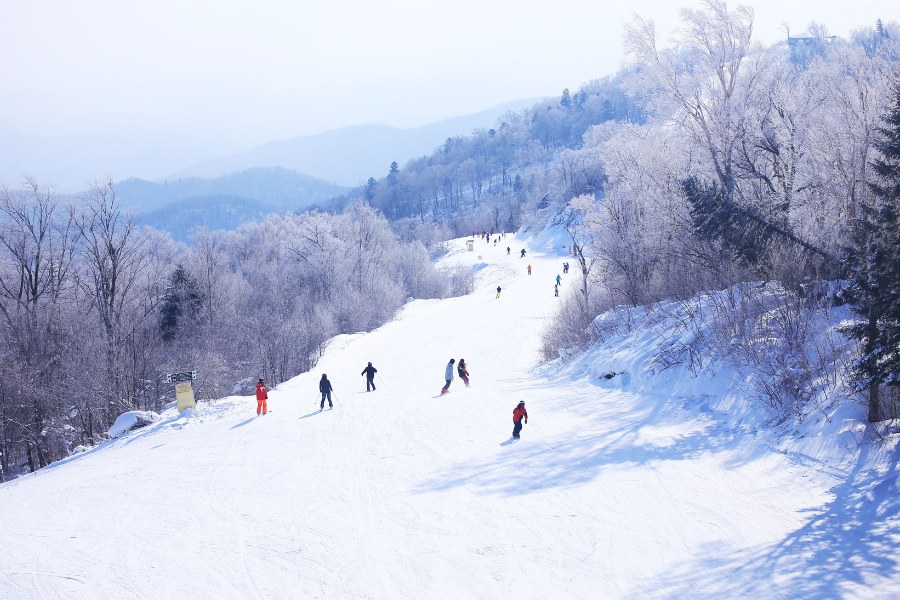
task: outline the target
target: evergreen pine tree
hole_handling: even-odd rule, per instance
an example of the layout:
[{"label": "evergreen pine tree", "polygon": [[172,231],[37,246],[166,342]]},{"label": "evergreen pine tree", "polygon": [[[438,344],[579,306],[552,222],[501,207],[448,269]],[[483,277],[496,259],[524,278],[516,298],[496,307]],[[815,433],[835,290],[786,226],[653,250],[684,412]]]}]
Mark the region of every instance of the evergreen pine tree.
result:
[{"label": "evergreen pine tree", "polygon": [[894,103],[879,130],[880,140],[875,144],[881,156],[872,162],[875,179],[869,186],[874,198],[860,204],[860,216],[853,224],[852,246],[847,249],[847,263],[851,273],[848,294],[854,310],[862,319],[844,329],[845,333],[860,342],[861,354],[854,366],[853,376],[859,387],[869,392],[868,421],[878,421],[891,416],[879,396],[883,385],[900,386],[900,221],[897,216],[900,211],[900,80],[895,87]]},{"label": "evergreen pine tree", "polygon": [[562,93],[560,103],[561,106],[565,108],[570,108],[572,105],[572,101],[570,92],[568,88],[565,88]]},{"label": "evergreen pine tree", "polygon": [[159,312],[159,327],[161,338],[167,342],[174,340],[180,328],[184,328],[186,319],[190,322],[198,322],[204,298],[196,281],[180,263],[175,269],[170,277],[168,286],[161,302]]},{"label": "evergreen pine tree", "polygon": [[365,199],[367,204],[371,204],[375,197],[375,193],[377,185],[377,182],[374,177],[369,177],[366,184],[364,194],[365,192]]}]

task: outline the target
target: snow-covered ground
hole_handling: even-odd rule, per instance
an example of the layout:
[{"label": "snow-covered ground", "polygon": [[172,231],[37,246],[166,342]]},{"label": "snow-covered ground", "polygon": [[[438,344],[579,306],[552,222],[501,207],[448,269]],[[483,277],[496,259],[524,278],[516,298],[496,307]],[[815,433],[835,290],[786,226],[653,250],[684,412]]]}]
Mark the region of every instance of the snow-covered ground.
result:
[{"label": "snow-covered ground", "polygon": [[[510,235],[495,247],[478,239],[473,253],[458,239],[443,263],[478,268],[476,292],[463,298],[410,302],[394,321],[371,333],[335,338],[317,368],[270,391],[270,414],[257,418],[253,397],[232,397],[202,404],[190,419],[169,410],[156,423],[0,487],[0,598],[894,598],[899,590],[897,443],[857,446],[855,434],[862,411],[849,407],[808,436],[787,438],[762,429],[726,369],[711,378],[692,379],[679,367],[654,375],[643,362],[658,340],[639,329],[565,364],[538,367],[539,334],[554,310],[553,281],[566,257],[553,239],[529,241],[527,257],[517,255],[523,243]],[[468,362],[473,386],[454,381],[449,395],[439,395],[449,358]],[[326,372],[336,391],[335,410],[319,413],[317,382]],[[512,408],[524,399],[530,417],[519,442],[510,443]],[[377,391],[366,394],[362,370],[370,360],[378,370]],[[563,275],[561,294],[574,293],[578,275]],[[601,376],[610,370],[627,371],[607,381]]]}]

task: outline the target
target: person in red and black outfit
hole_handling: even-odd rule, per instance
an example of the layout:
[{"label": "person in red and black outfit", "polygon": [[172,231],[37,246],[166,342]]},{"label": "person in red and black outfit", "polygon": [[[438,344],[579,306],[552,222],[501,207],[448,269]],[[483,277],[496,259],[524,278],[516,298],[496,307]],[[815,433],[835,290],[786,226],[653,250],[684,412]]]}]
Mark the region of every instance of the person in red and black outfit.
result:
[{"label": "person in red and black outfit", "polygon": [[457,371],[459,376],[465,384],[466,387],[469,387],[469,374],[465,360],[461,358],[457,366]]},{"label": "person in red and black outfit", "polygon": [[524,401],[520,401],[515,409],[514,408],[513,415],[514,428],[512,435],[515,439],[519,439],[522,426],[523,418],[526,425],[528,421],[528,415],[526,410]]},{"label": "person in red and black outfit", "polygon": [[263,414],[263,415],[267,413],[267,388],[262,377],[258,381],[256,388],[257,408],[257,415]]}]

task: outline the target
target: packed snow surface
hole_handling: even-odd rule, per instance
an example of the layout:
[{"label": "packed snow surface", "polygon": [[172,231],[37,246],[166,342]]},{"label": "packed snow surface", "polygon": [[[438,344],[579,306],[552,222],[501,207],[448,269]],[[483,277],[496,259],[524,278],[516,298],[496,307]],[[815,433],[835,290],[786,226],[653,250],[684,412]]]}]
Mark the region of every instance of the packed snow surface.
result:
[{"label": "packed snow surface", "polygon": [[[0,598],[893,598],[898,591],[897,449],[892,443],[858,445],[859,411],[830,415],[817,435],[792,436],[766,429],[727,370],[693,379],[684,368],[648,369],[644,358],[659,338],[640,330],[568,362],[539,367],[540,332],[555,309],[554,280],[566,259],[573,267],[562,279],[561,294],[577,293],[579,273],[558,238],[519,240],[510,234],[496,246],[477,239],[472,253],[457,239],[441,265],[477,267],[477,286],[471,296],[408,303],[395,320],[373,332],[334,338],[316,369],[277,386],[269,395],[270,413],[257,418],[255,397],[232,397],[200,404],[191,417],[167,410],[160,421],[0,487]],[[455,379],[446,397],[439,394],[450,357],[469,363],[471,388]],[[523,399],[530,417],[519,442],[511,442],[512,409]],[[335,387],[335,409],[319,412],[318,381],[325,372]],[[377,391],[366,393],[362,370],[370,360],[378,370]]]}]

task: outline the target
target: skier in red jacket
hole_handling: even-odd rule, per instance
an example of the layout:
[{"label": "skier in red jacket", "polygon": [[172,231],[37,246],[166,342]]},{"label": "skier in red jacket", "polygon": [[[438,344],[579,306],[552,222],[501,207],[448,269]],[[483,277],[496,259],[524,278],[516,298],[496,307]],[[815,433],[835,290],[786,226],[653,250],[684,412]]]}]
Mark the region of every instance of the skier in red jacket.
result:
[{"label": "skier in red jacket", "polygon": [[515,409],[514,408],[513,415],[514,429],[512,433],[513,438],[518,439],[520,438],[520,434],[522,427],[523,418],[526,425],[528,421],[528,417],[524,401],[520,401]]},{"label": "skier in red jacket", "polygon": [[256,388],[257,408],[257,415],[263,414],[263,415],[267,413],[267,403],[268,391],[263,379],[261,377],[258,381]]}]

